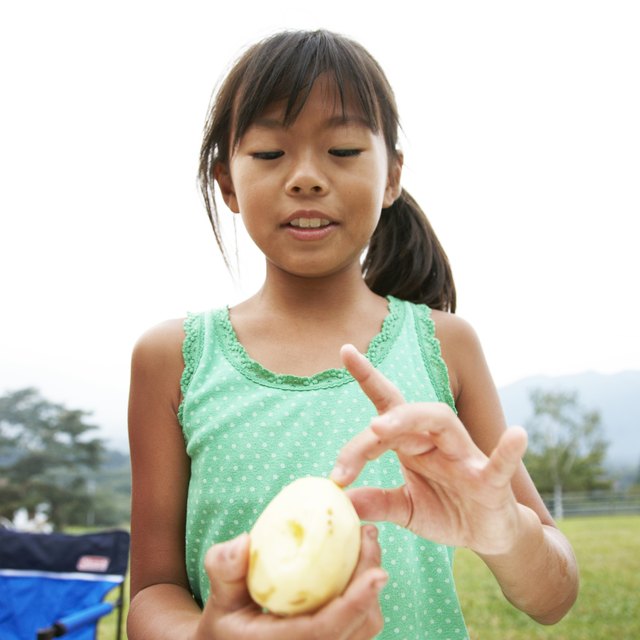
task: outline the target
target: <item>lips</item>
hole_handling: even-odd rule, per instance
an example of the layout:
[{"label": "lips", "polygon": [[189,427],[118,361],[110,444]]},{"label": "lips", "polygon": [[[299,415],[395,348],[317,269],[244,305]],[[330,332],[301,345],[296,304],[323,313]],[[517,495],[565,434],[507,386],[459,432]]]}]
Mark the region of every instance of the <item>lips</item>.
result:
[{"label": "lips", "polygon": [[322,212],[315,210],[298,210],[289,216],[282,226],[295,238],[301,240],[319,240],[327,236],[333,231],[337,224],[331,217]]}]

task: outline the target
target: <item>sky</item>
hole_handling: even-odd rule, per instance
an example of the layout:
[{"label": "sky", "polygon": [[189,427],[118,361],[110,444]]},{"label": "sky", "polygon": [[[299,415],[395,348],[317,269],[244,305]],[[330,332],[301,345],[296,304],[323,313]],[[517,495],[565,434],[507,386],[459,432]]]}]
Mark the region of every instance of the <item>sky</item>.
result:
[{"label": "sky", "polygon": [[[213,88],[245,46],[280,29],[328,28],[358,39],[381,63],[395,91],[403,125],[404,185],[426,212],[451,260],[458,291],[458,311],[478,332],[497,385],[502,386],[531,375],[558,375],[590,371],[609,373],[640,369],[638,221],[640,210],[640,4],[632,1],[565,1],[337,2],[255,2],[111,0],[3,3],[3,4],[0,10],[0,267],[3,312],[0,316],[0,392],[36,385],[49,400],[88,411],[109,445],[125,450],[130,354],[136,339],[153,324],[194,311],[236,303],[259,289],[263,272],[261,257],[239,229],[240,275],[232,279],[223,266],[197,189],[196,174],[203,123]],[[231,213],[223,212],[232,246]]]}]

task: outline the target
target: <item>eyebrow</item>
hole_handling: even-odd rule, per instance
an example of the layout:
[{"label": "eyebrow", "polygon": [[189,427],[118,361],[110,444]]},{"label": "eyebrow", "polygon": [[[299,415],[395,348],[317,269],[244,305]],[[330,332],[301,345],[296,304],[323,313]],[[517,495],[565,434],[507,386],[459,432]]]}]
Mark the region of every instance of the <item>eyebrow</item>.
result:
[{"label": "eyebrow", "polygon": [[[351,125],[362,126],[371,129],[371,123],[365,118],[361,116],[345,114],[331,117],[326,119],[323,124],[323,128],[328,129]],[[251,123],[251,126],[256,126],[262,128],[274,130],[275,129],[283,129],[288,128],[279,118],[259,117]]]}]

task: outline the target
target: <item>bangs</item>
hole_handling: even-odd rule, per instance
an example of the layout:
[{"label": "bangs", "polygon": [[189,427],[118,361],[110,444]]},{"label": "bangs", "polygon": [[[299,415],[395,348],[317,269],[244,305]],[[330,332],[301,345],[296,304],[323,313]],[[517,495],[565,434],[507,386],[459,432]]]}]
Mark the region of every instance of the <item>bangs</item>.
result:
[{"label": "bangs", "polygon": [[[360,46],[344,37],[325,31],[309,32],[285,32],[263,41],[247,52],[248,62],[236,94],[232,147],[234,147],[252,123],[270,106],[277,102],[285,102],[283,125],[287,126],[293,123],[303,108],[316,80],[321,76],[327,79],[336,103],[336,110],[340,109],[344,117],[348,108],[357,112],[375,133],[380,129],[381,112],[388,113],[391,108],[397,131],[397,114],[389,85],[375,60]],[[380,104],[387,101],[391,95],[391,104]]]}]

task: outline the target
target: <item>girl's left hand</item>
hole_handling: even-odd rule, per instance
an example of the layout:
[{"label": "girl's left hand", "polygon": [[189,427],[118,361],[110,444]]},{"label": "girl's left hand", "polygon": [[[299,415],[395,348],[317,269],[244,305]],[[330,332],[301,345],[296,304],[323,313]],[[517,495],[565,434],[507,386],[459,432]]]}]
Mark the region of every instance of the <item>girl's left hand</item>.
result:
[{"label": "girl's left hand", "polygon": [[435,542],[456,546],[466,546],[480,554],[491,555],[509,552],[517,540],[520,509],[511,487],[511,480],[519,467],[527,445],[527,434],[521,427],[513,427],[505,431],[489,458],[478,448],[452,409],[444,403],[406,403],[398,389],[352,346],[346,344],[341,352],[344,364],[376,407],[379,416],[373,419],[369,427],[348,442],[340,452],[330,477],[343,487],[354,481],[368,461],[375,459],[388,450],[396,451],[405,480],[404,486],[391,489],[364,487],[349,490],[350,497],[362,520],[393,522]]}]

